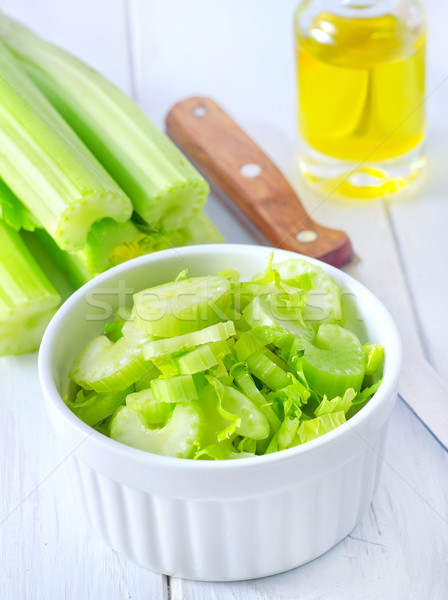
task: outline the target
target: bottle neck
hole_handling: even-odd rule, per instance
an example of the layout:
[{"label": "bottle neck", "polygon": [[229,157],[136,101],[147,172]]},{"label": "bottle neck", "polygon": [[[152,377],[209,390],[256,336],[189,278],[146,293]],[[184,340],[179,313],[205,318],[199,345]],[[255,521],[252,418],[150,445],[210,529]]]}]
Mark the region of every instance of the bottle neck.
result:
[{"label": "bottle neck", "polygon": [[[397,0],[321,0],[322,2],[323,9],[334,14],[337,14],[349,18],[357,17],[358,18],[370,18],[380,16],[391,12]],[[406,2],[406,0],[398,0],[398,2]]]}]

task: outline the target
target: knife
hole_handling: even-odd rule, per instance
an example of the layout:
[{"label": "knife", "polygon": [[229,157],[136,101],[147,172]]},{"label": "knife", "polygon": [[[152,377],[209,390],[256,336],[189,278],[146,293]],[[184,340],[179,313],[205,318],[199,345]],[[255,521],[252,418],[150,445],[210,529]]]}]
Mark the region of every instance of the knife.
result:
[{"label": "knife", "polygon": [[347,263],[353,255],[351,243],[347,235],[341,231],[325,227],[315,222],[306,212],[295,192],[286,179],[270,159],[240,127],[211,99],[198,97],[188,99],[175,105],[166,117],[167,133],[192,161],[211,183],[217,195],[261,243],[297,252],[319,259],[338,267]]},{"label": "knife", "polygon": [[[176,104],[166,116],[167,133],[173,140],[191,159],[210,182],[218,196],[260,242],[320,259],[339,268],[349,261],[352,255],[352,246],[345,232],[328,228],[318,224],[308,216],[295,192],[282,174],[269,158],[241,128],[210,98],[194,97]],[[423,356],[416,354],[412,357],[407,357],[403,367],[399,385],[399,396],[442,447],[448,452],[448,389],[441,378]]]}]

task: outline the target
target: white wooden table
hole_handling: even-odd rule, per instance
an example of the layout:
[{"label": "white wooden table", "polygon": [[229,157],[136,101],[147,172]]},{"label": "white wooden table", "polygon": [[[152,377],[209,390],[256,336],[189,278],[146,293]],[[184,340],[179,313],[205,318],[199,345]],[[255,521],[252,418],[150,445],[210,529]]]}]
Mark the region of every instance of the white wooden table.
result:
[{"label": "white wooden table", "polygon": [[[53,434],[45,414],[36,371],[36,355],[0,359],[0,600],[118,599],[229,600],[334,600],[445,600],[448,596],[448,457],[400,400],[397,404],[391,422],[381,484],[368,514],[351,535],[324,556],[294,571],[268,579],[230,584],[194,583],[151,573],[118,556],[93,534],[76,513],[61,469]],[[0,0],[0,8],[19,18],[42,35],[81,57],[134,97],[160,127],[168,109],[176,101],[195,94],[210,95],[219,101],[274,159],[300,191],[295,160],[295,103],[292,25],[295,0],[79,0],[75,2],[47,0]],[[405,348],[420,348],[443,377],[448,377],[448,239],[447,232],[448,210],[448,81],[442,82],[448,75],[448,5],[440,0],[426,0],[430,29],[428,65],[429,168],[427,181],[419,192],[402,202],[341,205],[328,201],[322,204],[305,190],[301,190],[306,205],[323,224],[344,228],[351,237],[358,258],[346,270],[370,287],[388,306],[400,327]],[[212,197],[207,208],[229,242],[252,242],[249,236]]]}]

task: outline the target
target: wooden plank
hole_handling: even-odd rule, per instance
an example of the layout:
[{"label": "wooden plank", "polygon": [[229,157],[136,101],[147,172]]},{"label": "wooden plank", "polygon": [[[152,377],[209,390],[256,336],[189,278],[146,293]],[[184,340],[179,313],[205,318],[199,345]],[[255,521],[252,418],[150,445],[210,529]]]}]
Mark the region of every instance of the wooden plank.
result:
[{"label": "wooden plank", "polygon": [[[0,379],[2,383],[0,433],[0,478],[2,491],[0,495],[0,523],[5,519],[0,531],[0,599],[42,600],[65,598],[110,600],[126,598],[160,600],[167,596],[163,577],[141,568],[115,553],[88,528],[72,503],[70,486],[58,466],[61,458],[56,452],[56,441],[45,413],[37,375],[37,356],[0,359]],[[21,20],[43,36],[72,52],[100,71],[127,92],[131,90],[124,4],[121,0],[80,0],[70,3],[57,3],[47,0],[36,3],[29,0],[3,0],[2,10]]]},{"label": "wooden plank", "polygon": [[[377,294],[389,308],[399,326],[406,348],[420,349],[420,338],[388,215],[383,203],[344,204],[328,201],[321,204],[319,198],[299,185],[295,161],[294,84],[292,42],[292,14],[297,0],[283,1],[281,9],[277,3],[229,0],[225,3],[212,3],[201,0],[165,3],[160,0],[149,5],[137,1],[131,2],[135,49],[136,93],[140,103],[158,124],[162,125],[165,113],[178,100],[195,95],[209,95],[221,104],[283,169],[296,187],[314,218],[327,226],[345,229],[351,237],[359,259],[346,268]],[[438,476],[446,466],[446,456],[404,406],[398,403],[392,418],[383,479],[370,511],[352,535],[323,557],[287,574],[256,581],[227,584],[210,584],[170,579],[172,600],[225,600],[323,598],[380,598],[398,600],[442,598],[448,583],[444,562],[446,558],[444,547],[447,531],[444,508],[448,487]],[[248,237],[229,220],[222,228],[229,241],[246,242]],[[212,198],[208,208],[220,226],[227,212]]]},{"label": "wooden plank", "polygon": [[428,170],[425,185],[410,197],[392,202],[389,207],[391,222],[398,241],[401,260],[408,277],[410,293],[418,315],[418,321],[427,355],[442,376],[448,375],[448,320],[447,315],[448,279],[447,275],[448,237],[446,230],[448,218],[446,152],[448,132],[448,72],[443,60],[437,59],[447,55],[448,49],[445,26],[448,15],[448,6],[432,0],[428,0],[427,5],[428,16],[429,44],[426,109],[428,120],[428,137],[427,146]]}]

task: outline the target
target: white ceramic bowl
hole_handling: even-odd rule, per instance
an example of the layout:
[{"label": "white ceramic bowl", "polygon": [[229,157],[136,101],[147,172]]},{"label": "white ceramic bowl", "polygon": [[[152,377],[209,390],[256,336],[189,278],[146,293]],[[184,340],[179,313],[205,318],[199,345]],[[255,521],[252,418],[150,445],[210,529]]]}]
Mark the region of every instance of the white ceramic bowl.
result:
[{"label": "white ceramic bowl", "polygon": [[[207,245],[168,250],[136,259],[118,266],[89,282],[68,299],[52,320],[43,339],[39,357],[39,371],[48,413],[61,444],[72,492],[77,504],[92,526],[114,548],[140,564],[161,573],[197,580],[224,581],[263,577],[296,567],[324,553],[348,534],[368,508],[378,482],[387,422],[394,404],[401,362],[401,347],[396,327],[383,305],[364,287],[345,273],[315,260],[343,289],[347,325],[358,333],[363,341],[369,340],[385,345],[386,357],[383,383],[371,401],[348,422],[322,437],[298,447],[265,456],[229,461],[197,461],[153,455],[121,444],[102,435],[83,423],[67,407],[60,396],[66,391],[68,370],[74,358],[86,342],[103,329],[109,303],[114,310],[127,294],[173,279],[181,269],[188,267],[191,276],[213,274],[227,268],[237,268],[246,279],[264,269],[272,248],[245,245]],[[298,256],[290,252],[275,250],[275,261]]]}]

